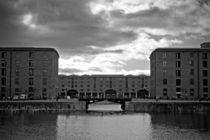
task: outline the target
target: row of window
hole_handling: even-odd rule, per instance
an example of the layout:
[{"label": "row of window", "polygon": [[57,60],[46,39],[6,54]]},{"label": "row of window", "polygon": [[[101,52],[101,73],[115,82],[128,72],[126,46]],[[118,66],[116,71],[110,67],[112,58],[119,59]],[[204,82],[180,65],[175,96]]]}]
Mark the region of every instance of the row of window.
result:
[{"label": "row of window", "polygon": [[[202,59],[208,59],[208,54],[206,53],[202,53]],[[176,53],[176,59],[181,59],[181,53]],[[162,58],[166,58],[167,56],[166,52],[165,51],[162,55]],[[190,52],[189,55],[191,58],[194,57],[194,53],[192,52]],[[185,53],[184,55],[186,55]]]},{"label": "row of window", "polygon": [[[208,79],[203,79],[203,86],[208,86]],[[176,79],[176,86],[180,86],[181,84],[181,79]],[[190,85],[194,85],[194,79],[192,78],[190,79],[189,80]],[[167,85],[168,81],[167,83],[167,79],[163,79],[163,85]]]},{"label": "row of window", "polygon": [[[1,52],[1,59],[5,59],[7,56],[7,52]],[[35,53],[31,52],[28,52],[28,55],[29,59],[32,59],[34,55],[33,54]]]},{"label": "row of window", "polygon": [[[168,96],[168,93],[167,88],[163,88],[163,96]],[[191,96],[194,96],[194,89],[192,88],[190,88],[189,92]],[[181,88],[176,88],[176,92],[177,94],[181,94]],[[204,87],[206,88],[203,88],[203,93],[208,93],[208,88]]]},{"label": "row of window", "polygon": [[[202,67],[204,68],[208,68],[208,61],[202,61]],[[180,68],[181,66],[181,61],[176,61],[176,68]],[[190,60],[189,63],[190,66],[194,66],[194,61],[192,60]],[[164,61],[162,63],[163,67],[166,67],[167,63],[168,62]]]},{"label": "row of window", "polygon": [[[29,81],[28,85],[34,85],[34,78],[29,78]],[[1,85],[6,85],[6,78],[2,77],[4,78],[1,78]],[[43,78],[42,80],[42,84],[45,85],[47,85],[47,78]],[[20,81],[19,78],[16,77],[15,80],[15,84],[18,85],[19,85]]]},{"label": "row of window", "polygon": [[[7,92],[6,87],[1,87],[1,93],[6,92]],[[34,87],[28,87],[28,92],[34,92]],[[20,88],[15,88],[15,91],[16,93],[21,92]],[[47,92],[47,88],[42,88],[42,92]]]}]

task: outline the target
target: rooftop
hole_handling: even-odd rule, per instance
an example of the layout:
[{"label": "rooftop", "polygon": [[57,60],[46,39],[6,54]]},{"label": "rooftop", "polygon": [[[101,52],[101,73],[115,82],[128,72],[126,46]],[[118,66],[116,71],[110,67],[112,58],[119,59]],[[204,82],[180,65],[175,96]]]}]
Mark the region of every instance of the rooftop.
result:
[{"label": "rooftop", "polygon": [[31,47],[0,47],[0,51],[51,51],[55,52],[58,56],[59,58],[59,55],[56,49],[54,48],[45,48]]}]

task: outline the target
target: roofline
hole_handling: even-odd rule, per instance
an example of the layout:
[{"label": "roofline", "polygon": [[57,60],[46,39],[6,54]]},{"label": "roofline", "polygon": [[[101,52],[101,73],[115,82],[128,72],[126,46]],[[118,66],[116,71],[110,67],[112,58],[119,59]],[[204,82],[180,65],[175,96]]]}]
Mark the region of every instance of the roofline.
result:
[{"label": "roofline", "polygon": [[210,51],[210,48],[158,48],[156,49],[152,52],[161,51],[190,51],[188,52],[192,51],[196,51],[201,52],[206,51]]},{"label": "roofline", "polygon": [[108,75],[109,74],[94,75],[95,74],[91,75],[76,75],[74,74],[70,75],[66,75],[60,74],[59,77],[150,77],[150,75],[143,75],[145,74],[137,75],[116,75],[112,74]]},{"label": "roofline", "polygon": [[0,47],[0,51],[52,51],[56,53],[59,58],[59,54],[58,51],[54,48],[45,48],[31,47]]}]

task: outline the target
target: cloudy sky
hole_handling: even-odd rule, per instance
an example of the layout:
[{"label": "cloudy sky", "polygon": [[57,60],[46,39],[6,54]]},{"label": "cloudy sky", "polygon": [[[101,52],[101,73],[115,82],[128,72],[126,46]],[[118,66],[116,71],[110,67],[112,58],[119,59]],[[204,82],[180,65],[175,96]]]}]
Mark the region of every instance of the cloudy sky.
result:
[{"label": "cloudy sky", "polygon": [[210,41],[210,4],[209,0],[0,0],[0,46],[24,46],[47,47],[55,47],[58,51],[60,55],[59,64],[59,73],[63,74],[149,74],[149,55],[155,48],[162,47],[198,47],[203,42]]}]

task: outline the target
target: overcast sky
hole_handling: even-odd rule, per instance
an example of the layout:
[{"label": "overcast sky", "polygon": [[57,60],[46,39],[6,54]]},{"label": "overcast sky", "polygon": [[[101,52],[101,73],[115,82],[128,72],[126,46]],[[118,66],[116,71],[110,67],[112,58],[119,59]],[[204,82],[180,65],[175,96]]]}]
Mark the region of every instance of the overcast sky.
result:
[{"label": "overcast sky", "polygon": [[0,0],[0,46],[24,46],[47,47],[53,47],[57,49],[60,55],[59,64],[59,73],[62,74],[150,74],[149,54],[156,48],[161,47],[198,47],[203,42],[210,41],[210,4],[209,0]]}]

